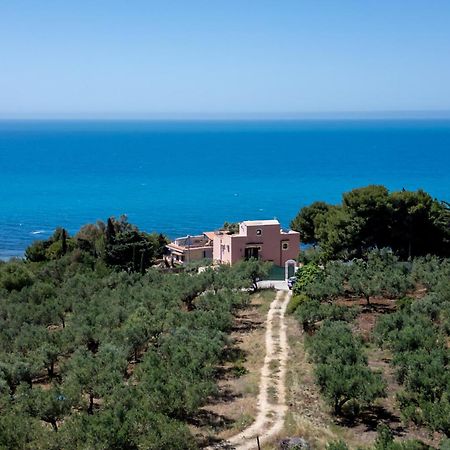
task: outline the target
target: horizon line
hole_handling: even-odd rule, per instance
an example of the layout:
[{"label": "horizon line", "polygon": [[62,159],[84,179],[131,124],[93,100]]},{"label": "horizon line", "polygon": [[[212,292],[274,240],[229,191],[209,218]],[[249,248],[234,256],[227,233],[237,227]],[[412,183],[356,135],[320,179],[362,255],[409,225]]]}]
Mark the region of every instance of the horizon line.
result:
[{"label": "horizon line", "polygon": [[19,114],[10,114],[0,113],[0,121],[65,121],[69,120],[90,121],[227,121],[278,120],[282,121],[297,120],[320,120],[335,119],[346,120],[359,119],[363,120],[371,119],[375,120],[386,119],[423,119],[427,120],[440,119],[450,119],[450,109],[446,110],[397,110],[375,111],[335,111],[313,112],[283,112],[279,113],[259,112],[240,113],[236,112],[192,112],[182,113],[178,112],[144,113],[59,113]]}]

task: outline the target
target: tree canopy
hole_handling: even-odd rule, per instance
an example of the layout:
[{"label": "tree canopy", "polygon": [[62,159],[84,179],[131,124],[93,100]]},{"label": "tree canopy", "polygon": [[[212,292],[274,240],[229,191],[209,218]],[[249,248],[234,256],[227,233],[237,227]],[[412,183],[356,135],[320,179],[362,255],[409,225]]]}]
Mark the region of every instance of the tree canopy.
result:
[{"label": "tree canopy", "polygon": [[236,310],[246,305],[256,277],[265,271],[265,265],[257,261],[244,262],[234,267],[208,268],[202,272],[189,270],[173,273],[148,266],[160,255],[166,239],[161,234],[145,234],[122,218],[83,227],[74,237],[61,228],[48,240],[35,243],[27,250],[26,259],[0,263],[0,448],[31,449],[188,449],[198,447],[187,424],[211,395],[216,392],[216,370],[223,357]]},{"label": "tree canopy", "polygon": [[60,258],[70,251],[76,250],[79,257],[100,259],[109,266],[130,271],[139,271],[143,273],[156,259],[161,258],[168,240],[165,236],[159,233],[148,233],[140,231],[137,227],[129,223],[126,216],[121,216],[118,220],[111,216],[106,223],[100,221],[95,224],[88,224],[82,227],[76,235],[71,238],[65,229],[58,228],[49,239],[36,241],[25,250],[25,260],[32,262],[39,262],[53,260]]},{"label": "tree canopy", "polygon": [[389,247],[402,259],[429,254],[448,257],[450,253],[450,209],[446,202],[438,201],[422,190],[390,192],[383,186],[371,185],[344,193],[340,205],[330,205],[323,202],[316,202],[302,208],[291,223],[291,227],[301,233],[301,239],[303,243],[319,247],[322,251],[325,259],[361,257],[368,249]]}]

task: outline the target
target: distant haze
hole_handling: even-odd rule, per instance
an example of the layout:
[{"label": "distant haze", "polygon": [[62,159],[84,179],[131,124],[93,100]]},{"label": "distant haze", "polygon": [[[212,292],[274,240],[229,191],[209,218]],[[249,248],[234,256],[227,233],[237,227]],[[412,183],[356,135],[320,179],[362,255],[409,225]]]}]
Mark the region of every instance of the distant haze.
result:
[{"label": "distant haze", "polygon": [[446,0],[381,0],[377,1],[345,0],[221,1],[132,1],[105,0],[75,2],[16,0],[0,2],[0,118],[233,118],[322,116],[343,112],[359,115],[403,115],[412,110],[425,117],[447,115],[450,107],[450,2]]}]

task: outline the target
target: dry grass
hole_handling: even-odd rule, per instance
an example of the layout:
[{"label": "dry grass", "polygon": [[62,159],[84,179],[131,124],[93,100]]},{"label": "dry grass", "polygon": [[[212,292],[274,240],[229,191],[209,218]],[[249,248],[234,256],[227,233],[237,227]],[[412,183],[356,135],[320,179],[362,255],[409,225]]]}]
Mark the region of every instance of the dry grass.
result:
[{"label": "dry grass", "polygon": [[304,347],[303,336],[295,319],[286,315],[287,330],[289,346],[289,354],[286,378],[288,412],[285,418],[285,427],[279,438],[273,441],[272,445],[268,445],[267,449],[276,448],[276,442],[282,437],[291,437],[298,436],[308,440],[314,449],[324,449],[328,441],[344,437],[339,433],[333,430],[332,423],[329,418],[326,405],[322,401],[313,377],[313,366],[308,362]]}]

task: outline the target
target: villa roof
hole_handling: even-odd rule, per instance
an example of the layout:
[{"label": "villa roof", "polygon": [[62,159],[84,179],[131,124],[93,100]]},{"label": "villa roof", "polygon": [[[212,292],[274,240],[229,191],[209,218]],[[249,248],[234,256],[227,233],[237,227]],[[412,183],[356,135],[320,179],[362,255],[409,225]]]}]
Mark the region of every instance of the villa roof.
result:
[{"label": "villa roof", "polygon": [[170,243],[166,245],[166,247],[172,250],[183,252],[191,250],[207,249],[211,249],[211,244],[197,245],[190,245],[192,246],[184,245],[178,245],[173,242]]},{"label": "villa roof", "polygon": [[241,222],[247,226],[254,226],[273,225],[279,225],[279,221],[275,219],[271,219],[273,220],[259,220],[245,221]]},{"label": "villa roof", "polygon": [[213,231],[206,231],[208,232],[204,232],[204,234],[208,239],[213,240],[215,235],[215,232]]}]

